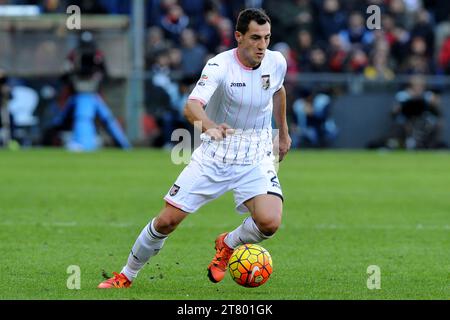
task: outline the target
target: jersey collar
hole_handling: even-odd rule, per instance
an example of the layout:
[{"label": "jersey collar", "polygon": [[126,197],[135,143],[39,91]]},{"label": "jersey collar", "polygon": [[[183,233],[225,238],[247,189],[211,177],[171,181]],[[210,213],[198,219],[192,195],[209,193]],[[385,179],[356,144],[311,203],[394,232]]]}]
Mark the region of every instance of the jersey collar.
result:
[{"label": "jersey collar", "polygon": [[239,65],[245,70],[250,71],[258,69],[261,65],[261,63],[254,67],[248,67],[243,64],[240,60],[238,56],[237,49],[236,47],[234,50],[234,56]]}]

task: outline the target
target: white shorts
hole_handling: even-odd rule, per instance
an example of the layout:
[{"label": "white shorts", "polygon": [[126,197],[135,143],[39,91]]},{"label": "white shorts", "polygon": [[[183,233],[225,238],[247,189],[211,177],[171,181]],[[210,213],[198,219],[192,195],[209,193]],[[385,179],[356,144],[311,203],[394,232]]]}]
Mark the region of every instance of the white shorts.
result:
[{"label": "white shorts", "polygon": [[273,162],[273,155],[268,155],[258,164],[243,165],[224,163],[210,158],[203,154],[200,147],[194,151],[190,162],[184,169],[178,177],[174,184],[164,198],[166,202],[186,212],[191,213],[196,211],[202,206],[212,200],[231,190],[233,191],[236,209],[239,213],[249,212],[244,202],[258,195],[265,194],[272,194],[283,199],[281,188]]}]

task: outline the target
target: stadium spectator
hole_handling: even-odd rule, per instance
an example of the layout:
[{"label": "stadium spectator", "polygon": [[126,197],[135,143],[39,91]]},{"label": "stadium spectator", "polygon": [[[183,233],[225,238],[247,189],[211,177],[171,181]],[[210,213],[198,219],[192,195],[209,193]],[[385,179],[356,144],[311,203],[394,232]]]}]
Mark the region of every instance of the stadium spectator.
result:
[{"label": "stadium spectator", "polygon": [[293,104],[293,109],[295,117],[296,127],[294,127],[294,141],[296,147],[327,147],[336,139],[338,130],[334,121],[330,116],[331,97],[325,93],[317,92],[315,93],[312,89],[304,88],[301,91],[298,99]]},{"label": "stadium spectator", "polygon": [[416,36],[411,39],[409,48],[409,52],[405,59],[405,63],[400,66],[399,70],[404,73],[409,74],[429,74],[434,73],[434,66],[433,62],[431,58],[428,54],[427,44],[424,38],[420,36]]},{"label": "stadium spectator", "polygon": [[435,71],[435,64],[433,58],[433,53],[432,48],[430,48],[429,49],[427,40],[425,37],[418,35],[413,35],[411,41],[411,53],[414,55],[418,55],[424,57],[427,61],[429,66],[430,72],[428,73],[434,73]]},{"label": "stadium spectator", "polygon": [[184,12],[181,6],[177,5],[178,4],[173,4],[167,9],[167,13],[162,16],[160,21],[160,25],[164,32],[166,37],[174,42],[174,43],[179,44],[180,42],[180,37],[183,30],[188,27],[189,22],[189,18]]},{"label": "stadium spectator", "polygon": [[231,31],[232,30],[231,25],[232,25],[231,21],[220,13],[219,6],[214,2],[208,2],[205,6],[205,13],[204,11],[205,18],[203,22],[199,27],[197,31],[200,42],[205,45],[210,53],[218,53],[225,48],[233,43],[232,37],[233,35]]},{"label": "stadium spectator", "polygon": [[415,22],[411,30],[411,36],[412,38],[416,37],[420,37],[424,39],[426,44],[426,51],[427,56],[432,57],[434,50],[435,39],[434,32],[434,26],[431,20],[431,16],[429,12],[424,9],[419,9],[415,14]]},{"label": "stadium spectator", "polygon": [[194,29],[197,29],[200,25],[204,18],[203,13],[205,5],[205,0],[180,0],[179,3],[190,20],[189,22],[189,26]]},{"label": "stadium spectator", "polygon": [[306,72],[329,72],[330,70],[328,64],[327,57],[325,51],[319,46],[314,46],[311,50],[310,54],[309,59],[303,67],[303,71]]},{"label": "stadium spectator", "polygon": [[363,73],[369,62],[369,60],[367,54],[361,49],[355,49],[350,52],[349,60],[347,66],[347,71],[353,73],[359,73],[357,74]]},{"label": "stadium spectator", "polygon": [[396,65],[396,69],[400,69],[403,61],[404,63],[405,57],[409,55],[410,32],[407,30],[399,26],[395,26],[393,31],[394,37],[394,41],[391,45],[391,50],[392,56],[395,61]]},{"label": "stadium spectator", "polygon": [[395,32],[396,28],[395,20],[394,19],[390,14],[386,13],[382,15],[381,22],[381,30],[386,39],[386,40],[391,48],[397,40],[397,36]]},{"label": "stadium spectator", "polygon": [[112,114],[108,106],[100,94],[100,86],[107,77],[107,71],[104,53],[97,46],[96,42],[92,33],[88,31],[85,31],[80,34],[78,46],[69,53],[66,62],[66,68],[64,78],[70,88],[65,92],[67,95],[64,102],[62,110],[54,116],[51,126],[46,134],[46,141],[55,141],[51,136],[58,136],[61,131],[70,131],[70,137],[63,142],[68,149],[72,151],[94,151],[102,145],[102,141],[97,136],[97,132],[96,119],[100,120],[113,140],[115,145],[125,149],[131,148],[131,146],[118,122]]},{"label": "stadium spectator", "polygon": [[[184,115],[184,107],[188,99],[190,93],[194,87],[198,78],[188,76],[184,76],[179,82],[179,87],[178,98],[175,102],[171,111],[172,112],[166,112],[164,121],[165,120],[164,124],[163,131],[166,131],[165,136],[171,135],[174,130],[178,128],[182,128],[190,130],[193,135],[193,129],[186,119]],[[169,140],[164,142],[164,147],[168,148],[172,147],[174,142]]]},{"label": "stadium spectator", "polygon": [[287,62],[287,75],[293,76],[297,75],[298,71],[299,71],[298,68],[296,59],[294,51],[293,51],[287,43],[283,42],[279,42],[274,45],[272,49],[275,51],[278,51],[282,53],[285,58]]},{"label": "stadium spectator", "polygon": [[440,139],[443,127],[443,122],[439,96],[435,93],[427,89],[425,79],[421,76],[413,76],[411,79],[407,88],[398,92],[395,97],[396,102],[392,110],[392,116],[395,124],[394,137],[389,140],[389,145],[394,146],[403,147],[407,149],[417,149],[442,147],[443,145]]},{"label": "stadium spectator", "polygon": [[344,72],[345,70],[348,58],[348,51],[345,46],[342,38],[338,34],[334,34],[330,36],[328,49],[329,65],[331,72]]},{"label": "stadium spectator", "polygon": [[345,48],[348,50],[358,49],[361,48],[368,52],[374,40],[374,36],[372,31],[367,30],[365,25],[365,21],[363,15],[359,12],[354,12],[350,13],[348,27],[339,32],[339,35]]},{"label": "stadium spectator", "polygon": [[307,66],[310,60],[310,57],[313,44],[312,33],[306,30],[302,30],[298,32],[296,46],[295,44],[294,49],[297,55],[297,61],[300,73],[307,70]]},{"label": "stadium spectator", "polygon": [[448,36],[444,42],[439,53],[439,65],[442,71],[446,74],[450,74],[450,36]]},{"label": "stadium spectator", "polygon": [[170,54],[170,50],[180,50],[175,47],[167,51],[161,52],[157,55],[155,64],[151,65],[151,72],[152,76],[146,83],[146,104],[145,108],[148,115],[153,117],[160,131],[160,136],[155,139],[155,147],[168,146],[171,142],[171,135],[174,127],[173,123],[174,115],[176,112],[176,107],[179,101],[179,85],[174,79],[174,74],[173,69],[176,63],[174,53]]},{"label": "stadium spectator", "polygon": [[39,95],[34,89],[30,87],[22,80],[16,79],[15,83],[11,87],[11,98],[8,104],[8,110],[11,116],[11,120],[10,124],[11,128],[11,138],[22,146],[30,147],[38,141],[38,118],[34,115],[39,102]]},{"label": "stadium spectator", "polygon": [[327,41],[331,35],[342,30],[346,28],[347,14],[341,7],[339,0],[324,0],[323,5],[319,8],[318,17],[318,37],[323,41]]},{"label": "stadium spectator", "polygon": [[180,81],[183,76],[182,59],[182,50],[178,47],[173,47],[168,50],[170,74],[171,79],[176,82]]},{"label": "stadium spectator", "polygon": [[65,74],[64,76],[73,91],[69,95],[75,92],[79,92],[88,90],[94,92],[99,92],[103,80],[107,78],[108,74],[105,59],[105,55],[103,51],[99,49],[91,31],[85,31],[80,34],[77,47],[70,51],[65,62]]},{"label": "stadium spectator", "polygon": [[424,7],[431,13],[434,18],[435,22],[438,24],[447,20],[449,20],[450,16],[450,1],[434,0],[423,0]]},{"label": "stadium spectator", "polygon": [[181,65],[183,76],[189,77],[196,76],[198,77],[204,65],[205,59],[207,53],[207,49],[201,44],[197,43],[197,38],[194,30],[190,29],[185,29],[181,35],[181,41],[182,45],[181,52]]},{"label": "stadium spectator", "polygon": [[378,80],[389,81],[394,79],[395,75],[394,71],[390,68],[389,53],[389,45],[385,38],[383,37],[381,33],[376,33],[381,35],[378,38],[375,42],[374,49],[371,54],[369,59],[369,63],[364,70],[364,75],[366,79],[373,80]]},{"label": "stadium spectator", "polygon": [[394,18],[397,25],[407,29],[409,29],[411,26],[410,18],[406,10],[406,6],[405,5],[404,0],[390,0],[388,3],[388,11]]},{"label": "stadium spectator", "polygon": [[234,31],[233,29],[231,20],[227,19],[220,19],[217,26],[219,32],[220,38],[220,42],[219,46],[217,50],[218,52],[222,52],[227,50],[231,48],[235,43],[234,36],[233,38]]},{"label": "stadium spectator", "polygon": [[152,26],[147,30],[146,53],[146,62],[147,66],[152,66],[155,62],[156,56],[161,52],[166,51],[172,46],[171,42],[164,37],[164,34],[161,28],[157,26]]},{"label": "stadium spectator", "polygon": [[297,33],[301,30],[313,30],[313,25],[312,8],[308,0],[290,0],[286,1],[268,0],[265,3],[265,7],[268,13],[272,16],[273,22],[278,26],[277,30],[273,30],[272,41],[277,42],[287,42],[290,46],[295,45]]},{"label": "stadium spectator", "polygon": [[19,78],[11,78],[0,68],[0,144],[12,146],[10,144],[26,146],[30,146],[36,143],[38,139],[38,119],[34,114],[39,102],[39,97],[37,93],[34,89],[27,85],[25,81]]}]

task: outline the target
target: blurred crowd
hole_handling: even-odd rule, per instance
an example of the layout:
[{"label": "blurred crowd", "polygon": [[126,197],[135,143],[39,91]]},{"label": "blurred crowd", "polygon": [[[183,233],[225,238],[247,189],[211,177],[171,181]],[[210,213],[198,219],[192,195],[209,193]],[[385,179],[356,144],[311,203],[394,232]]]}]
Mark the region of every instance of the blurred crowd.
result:
[{"label": "blurred crowd", "polygon": [[[171,146],[170,135],[174,128],[189,127],[182,115],[182,110],[188,94],[197,80],[206,61],[214,55],[235,46],[234,27],[239,11],[246,7],[263,7],[272,19],[272,36],[270,49],[281,51],[288,61],[288,75],[296,76],[300,73],[349,73],[362,76],[369,80],[390,81],[398,74],[411,75],[450,75],[450,1],[427,0],[235,0],[146,0],[145,4],[146,38],[145,42],[146,80],[145,86],[146,102],[143,123],[144,130],[154,146]],[[288,88],[290,95],[289,108],[295,145],[327,146],[337,137],[338,129],[330,116],[333,97],[329,90],[314,90],[295,85]],[[111,0],[0,0],[0,4],[19,4],[38,5],[42,13],[65,13],[68,5],[78,5],[84,14],[120,14],[131,15],[131,1]],[[369,30],[365,24],[371,13],[365,12],[370,5],[376,5],[381,9],[380,29]]]},{"label": "blurred crowd", "polygon": [[[147,56],[149,65],[162,62],[159,56],[163,51],[168,57],[171,68],[186,75],[197,74],[205,58],[210,54],[215,54],[234,46],[233,28],[238,12],[248,6],[263,7],[272,19],[272,46],[282,41],[285,54],[289,61],[289,72],[345,72],[362,73],[369,78],[392,78],[396,73],[417,74],[450,74],[450,2],[435,0],[238,0],[146,0],[145,5],[146,24],[148,29]],[[43,13],[64,13],[68,5],[72,4],[80,6],[82,13],[105,14],[131,14],[131,1],[111,0],[0,0],[0,4],[25,4],[38,5]],[[365,11],[369,5],[377,5],[381,10],[381,30],[367,30],[366,19],[370,14]]]}]

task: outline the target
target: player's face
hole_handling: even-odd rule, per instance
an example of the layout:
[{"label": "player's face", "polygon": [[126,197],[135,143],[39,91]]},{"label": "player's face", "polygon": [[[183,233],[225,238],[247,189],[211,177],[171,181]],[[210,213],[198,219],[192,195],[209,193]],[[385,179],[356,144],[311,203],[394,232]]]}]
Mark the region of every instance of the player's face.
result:
[{"label": "player's face", "polygon": [[253,67],[259,65],[263,59],[267,48],[270,42],[271,30],[271,26],[267,21],[265,24],[261,25],[254,21],[249,22],[249,28],[247,32],[243,34],[237,31],[236,34],[236,39],[240,50],[241,58],[244,64],[248,64],[248,66]]}]

